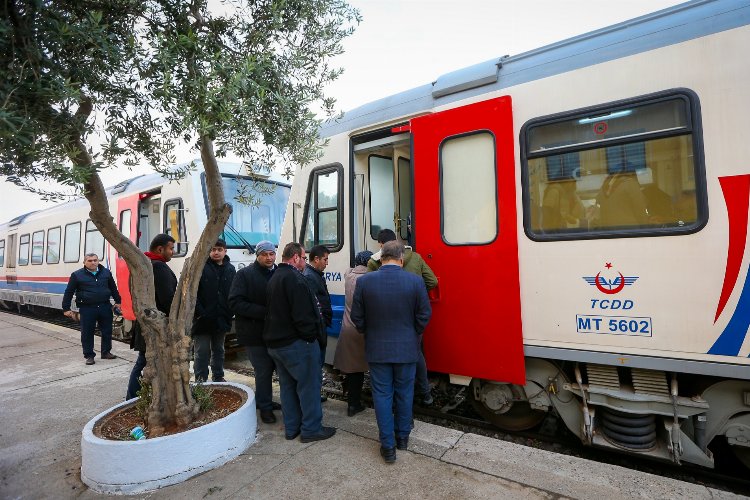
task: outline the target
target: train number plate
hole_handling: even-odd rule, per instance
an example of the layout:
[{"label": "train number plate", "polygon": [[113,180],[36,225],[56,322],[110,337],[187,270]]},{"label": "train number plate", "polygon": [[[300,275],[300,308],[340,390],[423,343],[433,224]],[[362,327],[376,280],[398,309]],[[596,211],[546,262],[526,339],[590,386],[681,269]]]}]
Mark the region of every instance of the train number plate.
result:
[{"label": "train number plate", "polygon": [[651,337],[653,333],[652,326],[652,321],[650,317],[607,316],[601,315],[576,315],[576,320],[577,332],[585,333],[638,336]]}]

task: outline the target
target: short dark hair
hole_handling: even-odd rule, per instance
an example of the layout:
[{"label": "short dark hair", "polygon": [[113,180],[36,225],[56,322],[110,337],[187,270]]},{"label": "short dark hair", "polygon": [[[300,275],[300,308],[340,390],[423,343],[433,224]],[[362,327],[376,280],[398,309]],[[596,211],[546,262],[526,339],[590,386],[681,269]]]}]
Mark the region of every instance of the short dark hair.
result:
[{"label": "short dark hair", "polygon": [[318,245],[311,248],[308,254],[310,261],[314,260],[316,258],[322,258],[329,254],[330,254],[330,250],[324,245]]},{"label": "short dark hair", "polygon": [[171,235],[163,234],[157,234],[152,240],[149,247],[149,251],[155,251],[159,247],[166,247],[169,242],[175,243],[176,241]]},{"label": "short dark hair", "polygon": [[286,261],[291,259],[295,255],[301,256],[304,249],[302,245],[296,242],[289,242],[284,248],[282,254],[282,260]]},{"label": "short dark hair", "polygon": [[390,229],[383,229],[379,231],[377,238],[378,243],[384,244],[385,243],[396,240],[396,235],[394,231]]},{"label": "short dark hair", "polygon": [[404,247],[402,243],[395,241],[389,241],[384,244],[381,253],[381,262],[388,260],[398,260],[403,258],[404,252]]},{"label": "short dark hair", "polygon": [[214,247],[220,247],[222,248],[227,249],[227,245],[224,239],[219,238],[213,246]]}]

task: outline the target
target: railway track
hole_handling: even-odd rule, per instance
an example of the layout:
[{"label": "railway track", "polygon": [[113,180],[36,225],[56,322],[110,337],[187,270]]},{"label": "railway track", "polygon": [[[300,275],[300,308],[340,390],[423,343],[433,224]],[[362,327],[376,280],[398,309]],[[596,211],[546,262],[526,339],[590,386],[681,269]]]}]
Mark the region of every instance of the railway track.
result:
[{"label": "railway track", "polygon": [[[435,403],[430,406],[414,404],[414,418],[429,423],[549,451],[579,457],[700,485],[737,494],[750,496],[750,475],[745,467],[735,459],[725,442],[712,443],[711,448],[716,458],[716,469],[712,470],[690,465],[680,465],[658,462],[631,455],[622,455],[586,446],[551,414],[537,427],[529,431],[509,431],[497,428],[477,415],[469,402],[463,398],[460,391],[450,393],[436,389]],[[76,321],[53,313],[41,316],[9,310],[1,310],[7,313],[77,330],[80,326]],[[342,401],[346,400],[339,381],[329,374],[322,388],[329,398]],[[367,383],[363,392],[363,401],[372,405]],[[254,375],[252,368],[236,370],[250,376]]]}]

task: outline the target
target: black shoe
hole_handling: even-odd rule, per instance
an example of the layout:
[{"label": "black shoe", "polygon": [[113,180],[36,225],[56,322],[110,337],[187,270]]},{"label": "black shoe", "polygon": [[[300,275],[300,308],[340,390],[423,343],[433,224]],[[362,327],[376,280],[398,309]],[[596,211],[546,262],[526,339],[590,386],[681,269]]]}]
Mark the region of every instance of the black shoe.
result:
[{"label": "black shoe", "polygon": [[281,404],[280,404],[276,402],[272,402],[272,410],[281,410],[282,408]]},{"label": "black shoe", "polygon": [[323,426],[319,432],[310,436],[301,436],[301,443],[307,443],[311,442],[324,440],[329,438],[336,434],[336,428]]},{"label": "black shoe", "polygon": [[325,395],[321,395],[320,401],[322,402],[326,402],[328,399],[329,398]]},{"label": "black shoe", "polygon": [[394,463],[396,460],[396,448],[386,448],[382,446],[380,448],[380,453],[386,463]]},{"label": "black shoe", "polygon": [[100,357],[102,358],[100,359],[109,359],[109,360],[113,359],[117,359],[117,356],[112,354],[111,352],[106,352],[108,353],[102,353]]},{"label": "black shoe", "polygon": [[405,450],[409,447],[408,446],[409,437],[396,437],[396,448],[399,450]]},{"label": "black shoe", "polygon": [[85,363],[87,365],[93,365],[95,364],[95,360],[94,357],[87,357]]},{"label": "black shoe", "polygon": [[351,417],[365,410],[366,406],[360,404],[356,406],[348,406],[347,413],[348,416]]},{"label": "black shoe", "polygon": [[261,410],[260,413],[261,421],[267,424],[272,424],[277,422],[277,420],[272,410]]},{"label": "black shoe", "polygon": [[285,439],[288,440],[293,440],[297,438],[300,434],[300,430],[297,430],[295,433],[291,434],[285,434]]},{"label": "black shoe", "polygon": [[220,378],[215,378],[211,381],[215,382],[220,383],[225,383],[226,381],[227,380],[223,377],[218,377]]}]

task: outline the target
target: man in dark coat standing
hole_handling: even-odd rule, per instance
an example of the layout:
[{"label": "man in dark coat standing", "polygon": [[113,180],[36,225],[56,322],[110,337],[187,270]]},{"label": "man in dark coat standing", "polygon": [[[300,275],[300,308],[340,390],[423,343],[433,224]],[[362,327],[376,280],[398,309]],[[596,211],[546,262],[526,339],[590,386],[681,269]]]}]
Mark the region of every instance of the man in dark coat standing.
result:
[{"label": "man in dark coat standing", "polygon": [[[168,316],[177,286],[177,277],[167,264],[171,259],[174,253],[175,239],[167,234],[157,234],[152,241],[148,250],[145,254],[152,262],[155,288],[155,300],[157,309]],[[141,387],[139,379],[141,378],[143,369],[146,365],[145,353],[146,349],[145,339],[140,332],[140,326],[134,329],[130,347],[139,353],[130,376],[126,398],[128,400],[136,397]]]},{"label": "man in dark coat standing", "polygon": [[72,296],[75,294],[81,325],[81,341],[86,365],[95,365],[94,338],[94,331],[98,322],[101,333],[101,359],[117,359],[111,352],[113,312],[110,297],[115,300],[115,307],[119,308],[121,299],[112,275],[110,271],[100,264],[98,256],[92,252],[84,256],[84,267],[72,273],[65,291],[62,304],[63,314],[68,317],[73,318],[74,314],[71,310]]},{"label": "man in dark coat standing", "polygon": [[[325,326],[319,339],[319,343],[321,352],[320,356],[321,368],[325,362],[328,335],[326,329],[332,325],[333,314],[331,300],[324,275],[324,271],[328,264],[329,256],[329,250],[323,245],[317,245],[312,248],[308,255],[308,262],[304,269],[303,274],[313,292],[318,300],[320,310]],[[321,401],[327,401],[327,396],[321,395]],[[322,381],[322,370],[321,372],[321,383]]]},{"label": "man in dark coat standing", "polygon": [[336,428],[322,426],[322,411],[320,399],[321,380],[320,375],[320,349],[318,340],[324,327],[317,302],[302,273],[305,266],[305,249],[298,243],[293,242],[286,245],[282,254],[282,262],[269,281],[267,289],[268,310],[263,335],[269,354],[275,361],[280,380],[282,408],[286,439],[291,441],[301,434],[301,441],[306,443],[330,438],[335,434]]},{"label": "man in dark coat standing", "polygon": [[229,306],[228,300],[230,291],[236,271],[227,254],[227,247],[224,240],[218,239],[216,243],[212,248],[203,270],[198,289],[192,333],[194,345],[194,372],[196,381],[206,381],[208,377],[209,358],[211,367],[212,381],[217,382],[225,382],[224,375],[224,346],[226,334],[231,328],[233,314]]},{"label": "man in dark coat standing", "polygon": [[254,263],[238,271],[233,281],[229,296],[229,306],[235,314],[235,328],[239,344],[244,346],[255,373],[256,406],[260,411],[261,420],[265,423],[276,423],[276,418],[272,410],[282,408],[272,401],[272,376],[275,366],[273,361],[263,340],[263,332],[267,310],[267,285],[276,269],[276,247],[271,241],[261,241],[255,246],[256,258]]},{"label": "man in dark coat standing", "polygon": [[[358,279],[352,304],[351,319],[358,331],[365,334],[365,352],[370,371],[372,393],[381,446],[380,452],[387,464],[396,461],[396,449],[407,449],[411,426],[414,380],[419,349],[419,336],[425,328],[431,316],[431,309],[425,286],[422,279],[402,269],[404,248],[400,242],[393,241],[384,243],[381,254],[382,265],[378,272],[365,274]],[[395,419],[393,412],[395,398]]]}]

